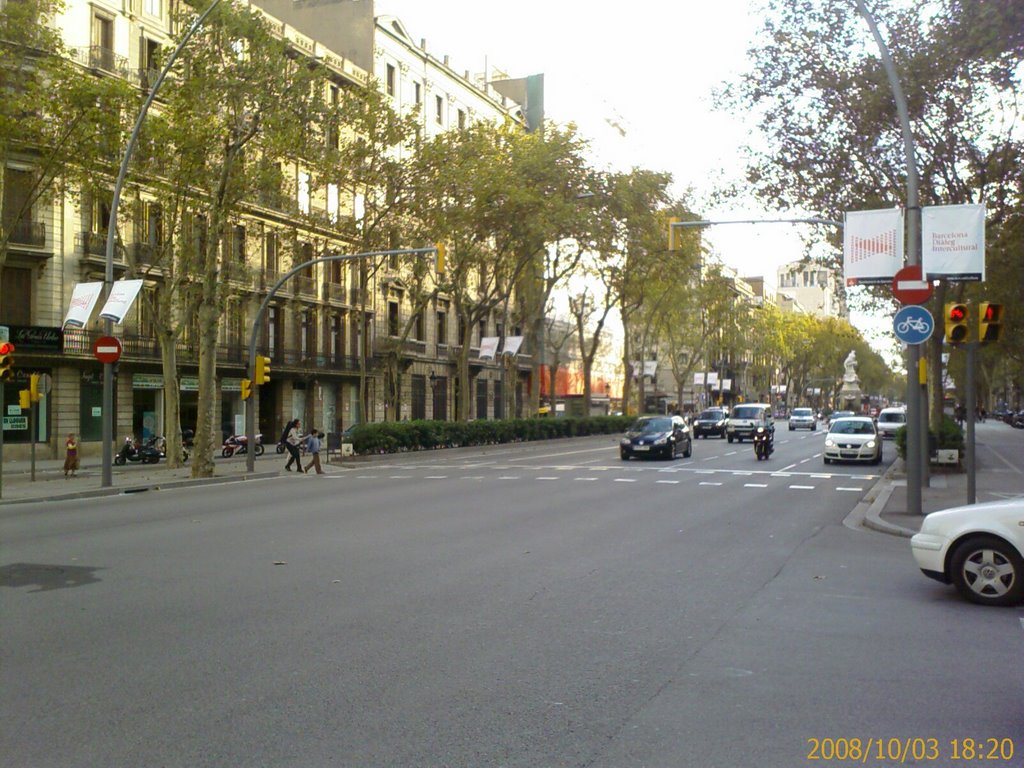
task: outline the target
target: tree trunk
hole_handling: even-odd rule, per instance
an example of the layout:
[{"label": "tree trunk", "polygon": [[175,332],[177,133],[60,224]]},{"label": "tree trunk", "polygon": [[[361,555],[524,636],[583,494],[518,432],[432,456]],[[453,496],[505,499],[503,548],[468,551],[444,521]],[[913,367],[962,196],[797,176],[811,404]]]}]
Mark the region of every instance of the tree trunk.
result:
[{"label": "tree trunk", "polygon": [[173,333],[162,332],[158,334],[161,356],[164,386],[164,435],[166,443],[166,463],[169,468],[177,468],[182,466],[182,435],[180,409],[180,387],[177,372],[176,338]]}]

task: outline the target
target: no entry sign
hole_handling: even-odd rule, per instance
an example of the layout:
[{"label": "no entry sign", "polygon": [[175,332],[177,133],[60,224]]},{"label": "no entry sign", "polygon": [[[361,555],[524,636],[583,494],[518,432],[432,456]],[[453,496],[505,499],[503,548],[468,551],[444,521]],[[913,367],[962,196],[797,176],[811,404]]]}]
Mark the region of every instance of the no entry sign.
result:
[{"label": "no entry sign", "polygon": [[906,266],[898,271],[893,279],[893,296],[904,305],[916,305],[925,303],[931,298],[933,289],[930,281],[924,279],[921,265]]},{"label": "no entry sign", "polygon": [[114,337],[107,336],[98,338],[93,344],[92,349],[93,353],[97,360],[103,363],[114,363],[118,361],[121,355],[122,349],[120,341]]}]

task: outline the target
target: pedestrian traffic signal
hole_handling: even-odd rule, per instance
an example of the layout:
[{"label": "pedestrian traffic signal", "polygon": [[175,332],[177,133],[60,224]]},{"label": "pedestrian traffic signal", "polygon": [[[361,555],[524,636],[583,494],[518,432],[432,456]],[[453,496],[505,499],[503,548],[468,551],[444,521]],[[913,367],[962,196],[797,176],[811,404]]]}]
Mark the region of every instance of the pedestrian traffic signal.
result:
[{"label": "pedestrian traffic signal", "polygon": [[9,341],[0,342],[0,380],[7,381],[14,378],[14,359],[15,345]]},{"label": "pedestrian traffic signal", "polygon": [[445,270],[446,254],[446,248],[445,244],[441,242],[435,243],[436,253],[436,272],[439,274],[443,274]]},{"label": "pedestrian traffic signal", "polygon": [[243,400],[248,400],[251,395],[251,391],[252,381],[249,379],[241,379],[241,396]]},{"label": "pedestrian traffic signal", "polygon": [[31,396],[29,390],[19,390],[19,405],[21,409],[28,410],[31,406]]},{"label": "pedestrian traffic signal", "polygon": [[255,360],[255,374],[253,382],[256,386],[261,386],[270,381],[270,374],[271,370],[270,365],[271,361],[270,357],[264,356],[257,356]]},{"label": "pedestrian traffic signal", "polygon": [[968,314],[967,305],[960,303],[946,303],[945,308],[945,339],[947,343],[954,345],[963,343],[968,340]]},{"label": "pedestrian traffic signal", "polygon": [[32,403],[38,402],[41,398],[39,391],[39,382],[40,376],[37,372],[30,375],[30,386],[29,390],[30,394],[30,399]]},{"label": "pedestrian traffic signal", "polygon": [[1003,305],[991,302],[981,302],[979,306],[979,341],[983,343],[998,341],[1001,334],[1002,324]]}]

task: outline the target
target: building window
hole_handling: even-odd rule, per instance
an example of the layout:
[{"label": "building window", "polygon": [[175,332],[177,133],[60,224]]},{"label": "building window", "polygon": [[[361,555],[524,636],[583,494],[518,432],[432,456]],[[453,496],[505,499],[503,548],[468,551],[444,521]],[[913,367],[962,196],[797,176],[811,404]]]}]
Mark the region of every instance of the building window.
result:
[{"label": "building window", "polygon": [[462,130],[466,128],[466,112],[462,109],[457,109],[457,125],[459,130]]},{"label": "building window", "polygon": [[386,64],[386,91],[388,95],[393,97],[395,95],[396,85],[396,71],[395,66],[391,64]]},{"label": "building window", "polygon": [[394,301],[388,301],[388,335],[394,337],[399,335],[399,303]]},{"label": "building window", "polygon": [[114,26],[113,19],[99,14],[93,16],[91,33],[92,39],[92,54],[90,58],[90,65],[110,72],[114,71]]},{"label": "building window", "polygon": [[422,309],[414,316],[414,323],[412,331],[414,339],[418,341],[425,341],[424,322],[424,313]]},{"label": "building window", "polygon": [[232,259],[235,263],[244,264],[246,261],[246,230],[245,226],[239,225],[235,225],[233,229],[232,244]]},{"label": "building window", "polygon": [[265,232],[264,243],[264,249],[265,259],[264,266],[266,271],[272,275],[276,275],[278,268],[278,241],[277,234],[272,231]]},{"label": "building window", "polygon": [[329,183],[327,186],[327,212],[329,220],[333,223],[337,223],[339,215],[339,190],[337,184]]},{"label": "building window", "polygon": [[162,15],[162,0],[144,0],[143,6],[146,13],[150,15],[158,17]]},{"label": "building window", "polygon": [[422,103],[422,84],[418,82],[414,82],[414,102],[416,106],[420,106]]},{"label": "building window", "polygon": [[446,312],[438,311],[436,321],[437,326],[436,329],[437,345],[447,345],[447,316]]},{"label": "building window", "polygon": [[435,97],[435,120],[438,125],[443,125],[444,107],[444,100],[442,96],[439,95]]}]

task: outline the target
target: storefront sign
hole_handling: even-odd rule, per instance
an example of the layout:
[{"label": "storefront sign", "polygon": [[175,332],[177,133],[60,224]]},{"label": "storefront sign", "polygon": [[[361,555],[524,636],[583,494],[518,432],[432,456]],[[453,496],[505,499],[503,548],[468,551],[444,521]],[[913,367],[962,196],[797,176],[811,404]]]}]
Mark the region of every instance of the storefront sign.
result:
[{"label": "storefront sign", "polygon": [[60,328],[37,326],[25,326],[9,325],[9,341],[14,343],[18,352],[27,351],[58,353],[63,352],[63,332]]},{"label": "storefront sign", "polygon": [[3,431],[23,431],[28,429],[28,418],[25,416],[5,416],[3,419]]},{"label": "storefront sign", "polygon": [[133,374],[132,379],[132,389],[145,389],[149,390],[158,389],[163,389],[164,382],[162,375],[142,374]]}]

